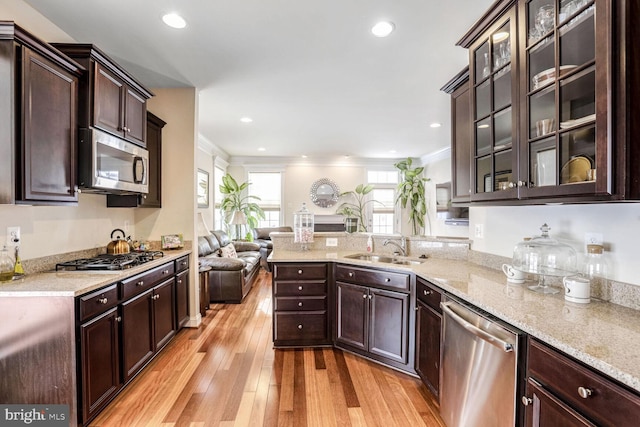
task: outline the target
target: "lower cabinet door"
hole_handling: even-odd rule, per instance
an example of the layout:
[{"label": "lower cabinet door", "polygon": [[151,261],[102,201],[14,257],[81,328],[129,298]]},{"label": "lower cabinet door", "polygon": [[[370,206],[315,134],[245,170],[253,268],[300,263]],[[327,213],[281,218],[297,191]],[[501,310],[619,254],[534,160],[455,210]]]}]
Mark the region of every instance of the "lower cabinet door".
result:
[{"label": "lower cabinet door", "polygon": [[367,287],[340,282],[336,282],[337,294],[337,333],[336,342],[344,344],[366,351],[368,348],[369,326],[369,293]]},{"label": "lower cabinet door", "polygon": [[130,379],[153,357],[155,348],[154,343],[153,326],[153,290],[151,289],[129,300],[122,304],[122,331],[123,337],[122,341],[123,349],[123,369],[124,383]]},{"label": "lower cabinet door", "polygon": [[527,384],[527,392],[523,400],[526,406],[525,413],[525,426],[530,427],[567,427],[588,426],[595,427],[595,425],[582,416],[555,396],[534,380],[529,378]]},{"label": "lower cabinet door", "polygon": [[113,308],[102,315],[80,326],[82,378],[81,388],[82,398],[81,408],[82,412],[81,419],[83,423],[99,412],[121,388],[119,353],[120,355],[118,317],[117,308]]},{"label": "lower cabinet door", "polygon": [[417,301],[417,314],[415,335],[416,342],[415,346],[416,348],[415,369],[423,381],[436,397],[439,395],[440,354],[441,324],[441,316],[421,301]]},{"label": "lower cabinet door", "polygon": [[174,294],[175,284],[175,279],[171,278],[153,289],[153,307],[155,351],[160,349],[175,335],[176,329],[175,300]]},{"label": "lower cabinet door", "polygon": [[369,344],[369,352],[400,363],[406,364],[408,360],[409,294],[370,288],[370,321]]},{"label": "lower cabinet door", "polygon": [[[188,290],[189,280],[189,271],[188,270],[178,274],[176,278],[176,311],[177,327],[180,328],[184,327],[189,321],[189,313],[188,309],[189,301],[189,294]],[[203,302],[201,297],[200,303],[202,307]]]}]

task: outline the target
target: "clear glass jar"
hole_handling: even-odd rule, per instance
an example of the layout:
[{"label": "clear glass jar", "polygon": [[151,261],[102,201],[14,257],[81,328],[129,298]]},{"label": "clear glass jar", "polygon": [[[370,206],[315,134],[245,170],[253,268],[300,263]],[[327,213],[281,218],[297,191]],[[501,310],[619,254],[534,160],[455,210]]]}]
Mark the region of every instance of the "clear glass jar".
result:
[{"label": "clear glass jar", "polygon": [[5,245],[0,253],[0,282],[9,281],[13,279],[14,271],[14,264],[12,259]]},{"label": "clear glass jar", "polygon": [[608,285],[609,269],[607,257],[604,253],[604,249],[602,245],[591,244],[587,246],[587,251],[583,271],[584,275],[589,279],[591,283],[592,293],[598,296],[606,295],[608,291]]},{"label": "clear glass jar", "polygon": [[309,249],[308,244],[313,242],[314,222],[314,214],[308,210],[305,203],[303,203],[302,208],[298,211],[294,212],[294,243],[301,243],[301,250],[305,251]]}]

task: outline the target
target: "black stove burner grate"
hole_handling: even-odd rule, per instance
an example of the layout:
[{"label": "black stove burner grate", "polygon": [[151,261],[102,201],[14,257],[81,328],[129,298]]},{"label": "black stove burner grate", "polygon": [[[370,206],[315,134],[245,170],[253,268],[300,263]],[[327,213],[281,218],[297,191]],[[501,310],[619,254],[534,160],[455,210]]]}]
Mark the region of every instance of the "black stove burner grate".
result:
[{"label": "black stove burner grate", "polygon": [[127,254],[119,254],[115,255],[109,254],[102,254],[92,258],[83,258],[56,264],[56,271],[93,271],[116,270],[122,270],[137,266],[156,259],[163,257],[163,252],[159,251],[146,251],[144,252],[134,252]]}]

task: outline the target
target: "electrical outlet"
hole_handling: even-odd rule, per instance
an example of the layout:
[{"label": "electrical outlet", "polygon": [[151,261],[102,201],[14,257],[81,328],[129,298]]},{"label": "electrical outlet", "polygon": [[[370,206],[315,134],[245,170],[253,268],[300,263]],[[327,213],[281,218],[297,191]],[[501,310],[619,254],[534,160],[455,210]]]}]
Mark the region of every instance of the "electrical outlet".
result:
[{"label": "electrical outlet", "polygon": [[338,239],[336,238],[326,238],[326,243],[325,243],[327,247],[337,247],[338,245]]},{"label": "electrical outlet", "polygon": [[602,245],[603,243],[603,233],[588,232],[586,233],[585,234],[585,244],[588,245],[593,244],[598,245]]},{"label": "electrical outlet", "polygon": [[21,236],[20,233],[20,227],[19,227],[13,226],[15,227],[7,227],[7,246],[11,247],[15,247],[20,245]]},{"label": "electrical outlet", "polygon": [[484,238],[484,228],[483,224],[476,224],[475,227],[475,237],[480,239]]}]

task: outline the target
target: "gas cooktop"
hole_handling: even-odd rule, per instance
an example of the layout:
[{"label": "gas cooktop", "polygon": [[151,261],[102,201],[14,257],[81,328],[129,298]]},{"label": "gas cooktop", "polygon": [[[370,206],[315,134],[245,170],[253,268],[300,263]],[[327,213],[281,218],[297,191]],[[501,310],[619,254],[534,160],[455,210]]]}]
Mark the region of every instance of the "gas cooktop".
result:
[{"label": "gas cooktop", "polygon": [[126,254],[104,254],[89,258],[83,258],[56,264],[56,271],[93,271],[116,270],[123,270],[137,266],[164,256],[163,252],[159,251],[145,251],[143,252],[133,252]]}]

